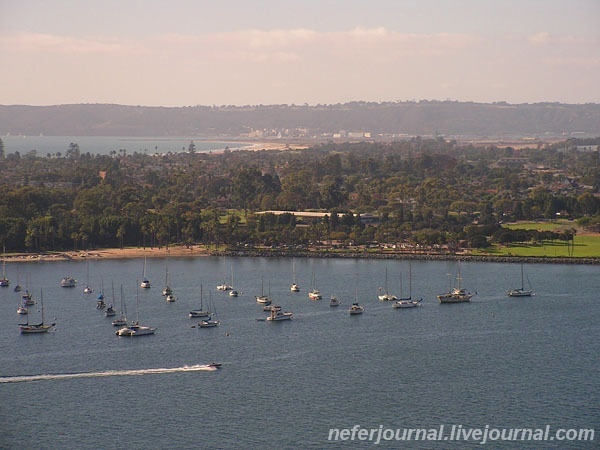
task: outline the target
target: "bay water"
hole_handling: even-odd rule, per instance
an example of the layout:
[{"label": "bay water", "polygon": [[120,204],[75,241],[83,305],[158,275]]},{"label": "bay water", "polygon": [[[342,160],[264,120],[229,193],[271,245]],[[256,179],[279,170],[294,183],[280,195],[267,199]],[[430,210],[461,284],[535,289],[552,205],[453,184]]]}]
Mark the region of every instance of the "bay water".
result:
[{"label": "bay water", "polygon": [[[148,290],[137,289],[143,275],[144,259],[7,263],[6,272],[12,286],[0,290],[0,449],[190,448],[288,449],[305,448],[481,448],[478,440],[451,440],[450,429],[518,428],[549,429],[551,438],[558,429],[600,429],[600,270],[597,266],[529,264],[524,269],[537,295],[529,298],[509,298],[506,291],[521,286],[520,265],[497,263],[461,263],[462,286],[475,294],[471,303],[441,305],[435,295],[446,291],[459,270],[456,262],[349,259],[202,257],[194,258],[148,258],[145,272],[154,286]],[[110,320],[96,306],[97,293],[103,288],[107,301],[119,308],[121,286],[129,318],[157,328],[155,335],[132,338],[117,337]],[[21,335],[17,326],[27,318],[16,314],[21,294],[12,291],[17,281],[39,302],[30,308],[30,322],[39,320],[42,294],[46,322],[56,322],[55,331],[37,335]],[[491,448],[598,448],[599,435],[592,441],[490,441]],[[441,440],[398,441],[381,439],[376,445],[377,429],[438,429],[445,430]],[[265,322],[266,314],[254,299],[263,292],[294,315],[293,320],[277,323]],[[187,312],[200,307],[201,289],[203,306],[215,309],[221,325],[210,329],[199,328]],[[422,300],[420,308],[393,309],[391,303],[377,300],[386,286],[390,293]],[[160,293],[168,277],[178,301],[168,304]],[[236,299],[215,288],[225,281],[241,293]],[[356,300],[367,309],[362,316],[350,316],[347,309]],[[60,288],[60,278],[69,275],[79,280],[76,288]],[[307,295],[313,281],[324,297],[314,302]],[[371,439],[359,438],[358,429],[376,430]],[[328,306],[331,294],[343,301],[338,308]],[[294,277],[302,290],[296,294],[289,289]],[[82,292],[88,282],[96,291],[88,296]],[[212,362],[223,363],[217,371],[205,366]]]}]

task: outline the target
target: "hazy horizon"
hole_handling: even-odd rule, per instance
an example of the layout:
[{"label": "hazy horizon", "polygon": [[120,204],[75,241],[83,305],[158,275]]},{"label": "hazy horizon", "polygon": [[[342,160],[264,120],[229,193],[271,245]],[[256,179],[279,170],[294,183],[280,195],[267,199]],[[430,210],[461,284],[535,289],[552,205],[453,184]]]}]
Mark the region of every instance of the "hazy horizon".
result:
[{"label": "hazy horizon", "polygon": [[282,2],[274,0],[215,2],[193,0],[101,1],[54,0],[5,0],[0,7],[0,51],[5,69],[0,74],[0,104],[40,106],[75,104],[107,104],[176,107],[203,105],[330,105],[354,102],[454,101],[482,103],[600,103],[600,52],[600,2],[593,0],[404,0],[311,0]]}]

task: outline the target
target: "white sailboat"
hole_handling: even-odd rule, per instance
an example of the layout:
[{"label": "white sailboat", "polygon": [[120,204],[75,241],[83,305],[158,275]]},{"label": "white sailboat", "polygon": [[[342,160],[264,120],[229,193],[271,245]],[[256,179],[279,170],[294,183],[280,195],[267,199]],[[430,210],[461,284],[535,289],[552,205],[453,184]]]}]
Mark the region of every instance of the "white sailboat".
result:
[{"label": "white sailboat", "polygon": [[86,286],[83,291],[85,295],[86,294],[90,294],[94,291],[93,290],[90,286],[89,281],[89,260],[87,260],[86,263],[87,266],[86,271]]},{"label": "white sailboat", "polygon": [[211,328],[220,325],[220,322],[217,317],[216,309],[213,302],[211,300],[211,309],[214,311],[208,317],[202,320],[197,324],[201,328]]},{"label": "white sailboat", "polygon": [[355,290],[355,300],[354,302],[349,309],[349,314],[352,315],[360,315],[364,313],[365,309],[363,306],[358,303],[358,288],[356,285]]},{"label": "white sailboat", "polygon": [[534,295],[529,282],[529,278],[527,281],[528,281],[529,289],[525,289],[524,282],[524,270],[523,263],[521,263],[521,287],[516,289],[511,290],[508,292],[508,296],[513,297],[529,297],[533,295]]},{"label": "white sailboat", "polygon": [[26,306],[31,306],[35,304],[36,303],[28,289],[29,285],[29,274],[27,274],[26,277],[26,288],[25,292],[21,295],[22,299],[22,304]]},{"label": "white sailboat", "polygon": [[233,271],[232,266],[230,270],[231,274],[231,289],[228,294],[231,297],[237,297],[239,294],[237,290],[235,289],[234,288],[234,284]]},{"label": "white sailboat", "polygon": [[114,289],[114,285],[112,282],[111,285],[112,303],[109,303],[109,304],[105,311],[105,316],[108,317],[112,317],[116,315],[116,310],[114,306],[115,300]]},{"label": "white sailboat", "polygon": [[264,295],[264,280],[265,279],[261,278],[261,295],[255,297],[256,301],[261,304],[265,305],[269,305],[271,304],[271,300],[268,295]]},{"label": "white sailboat", "polygon": [[6,262],[5,249],[3,246],[2,263],[2,278],[0,278],[0,287],[7,287],[11,284],[9,280],[6,276]]},{"label": "white sailboat", "polygon": [[460,269],[460,260],[458,266],[458,272],[456,278],[457,282],[457,286],[453,288],[450,281],[450,290],[446,293],[441,294],[437,295],[437,297],[441,303],[456,303],[471,302],[472,294],[461,287],[461,283],[462,279]]},{"label": "white sailboat", "polygon": [[112,322],[113,326],[120,326],[122,327],[127,325],[127,320],[126,311],[123,292],[123,287],[121,284],[120,291],[120,303],[121,315],[113,320]]},{"label": "white sailboat", "polygon": [[226,291],[228,291],[232,289],[232,286],[226,283],[225,279],[222,284],[217,285],[217,290]]},{"label": "white sailboat", "polygon": [[163,290],[162,295],[165,296],[165,300],[169,303],[176,302],[177,298],[174,294],[172,289],[170,285],[169,276],[168,265],[166,268],[165,283],[165,287]]},{"label": "white sailboat", "polygon": [[[396,296],[389,294],[387,285],[388,275],[387,268],[386,266],[385,272],[385,276],[384,293],[378,296],[379,300],[382,301],[392,301],[396,300]],[[378,289],[381,291],[381,288]]]},{"label": "white sailboat", "polygon": [[29,324],[29,317],[26,324],[19,324],[20,333],[25,334],[42,333],[50,331],[55,325],[55,323],[50,324],[46,324],[44,320],[44,312],[43,293],[41,289],[40,290],[41,316],[41,322],[37,324]]},{"label": "white sailboat", "polygon": [[163,288],[162,295],[166,297],[172,294],[172,288],[170,287],[169,280],[169,273],[168,266],[167,264],[165,271],[165,287]]},{"label": "white sailboat", "polygon": [[135,322],[128,326],[125,326],[116,331],[115,334],[119,336],[128,336],[132,337],[139,336],[150,335],[155,333],[156,329],[155,327],[143,326],[139,324],[139,288],[136,292],[136,322]]},{"label": "white sailboat", "polygon": [[308,296],[311,300],[320,300],[322,297],[321,293],[316,288],[315,273],[314,268],[312,274],[311,290],[309,291]]},{"label": "white sailboat", "polygon": [[203,307],[203,287],[201,283],[200,288],[200,309],[193,310],[189,311],[188,315],[189,315],[190,318],[210,318],[211,314],[212,313],[208,310],[204,310]]},{"label": "white sailboat", "polygon": [[296,281],[295,265],[295,261],[296,260],[292,259],[292,283],[290,287],[290,290],[293,292],[299,292],[300,290],[300,288]]},{"label": "white sailboat", "polygon": [[401,284],[401,290],[400,292],[401,298],[396,301],[393,305],[393,308],[413,308],[419,306],[423,299],[416,300],[412,300],[412,265],[409,264],[409,296],[404,298],[402,295],[402,281]]},{"label": "white sailboat", "polygon": [[144,258],[144,266],[142,282],[141,281],[140,287],[146,289],[151,288],[151,284],[148,278],[147,277],[146,273],[147,259],[145,255]]}]

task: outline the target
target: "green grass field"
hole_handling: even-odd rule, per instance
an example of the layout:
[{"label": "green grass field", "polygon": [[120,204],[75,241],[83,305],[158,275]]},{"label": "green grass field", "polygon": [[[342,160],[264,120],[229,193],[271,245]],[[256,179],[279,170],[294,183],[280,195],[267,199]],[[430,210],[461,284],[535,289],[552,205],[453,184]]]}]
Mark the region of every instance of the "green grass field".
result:
[{"label": "green grass field", "polygon": [[[506,256],[541,257],[570,257],[581,258],[600,257],[600,236],[596,235],[576,235],[574,239],[574,245],[570,249],[571,244],[563,241],[545,241],[541,244],[513,244],[506,246],[501,246],[495,245],[485,251],[477,251],[473,254],[483,255]],[[502,227],[513,229],[534,229],[552,231],[558,231],[576,228],[576,223],[566,220],[559,220],[550,222],[530,222],[503,224]]]}]

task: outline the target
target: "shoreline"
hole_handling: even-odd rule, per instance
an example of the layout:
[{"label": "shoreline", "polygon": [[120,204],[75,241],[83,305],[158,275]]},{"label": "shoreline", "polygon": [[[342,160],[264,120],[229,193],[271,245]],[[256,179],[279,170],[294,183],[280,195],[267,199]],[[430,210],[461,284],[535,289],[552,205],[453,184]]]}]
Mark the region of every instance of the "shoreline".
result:
[{"label": "shoreline", "polygon": [[477,255],[463,254],[382,252],[376,253],[368,253],[363,251],[349,252],[319,251],[287,251],[267,249],[235,250],[210,250],[205,246],[200,245],[186,246],[173,245],[168,247],[124,248],[115,248],[45,253],[22,253],[8,254],[0,258],[0,261],[13,262],[79,261],[90,259],[98,260],[103,259],[164,258],[189,258],[215,256],[248,257],[271,257],[276,258],[287,257],[310,258],[338,258],[408,260],[484,262],[517,263],[566,264],[600,265],[600,257],[542,257]]}]

